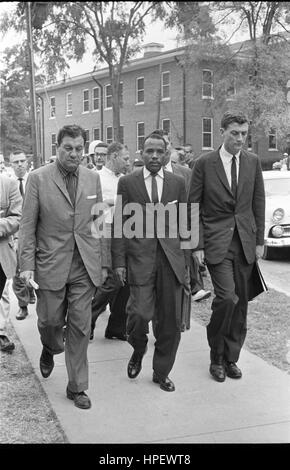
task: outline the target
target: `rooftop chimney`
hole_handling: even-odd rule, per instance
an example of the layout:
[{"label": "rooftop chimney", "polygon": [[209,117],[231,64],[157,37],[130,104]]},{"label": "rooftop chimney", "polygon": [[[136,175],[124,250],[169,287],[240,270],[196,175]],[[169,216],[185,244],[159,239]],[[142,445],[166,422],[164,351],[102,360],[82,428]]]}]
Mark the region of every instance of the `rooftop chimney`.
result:
[{"label": "rooftop chimney", "polygon": [[146,57],[150,57],[155,56],[161,53],[164,46],[163,44],[157,43],[152,42],[152,43],[145,44],[143,47],[144,55],[142,56]]}]

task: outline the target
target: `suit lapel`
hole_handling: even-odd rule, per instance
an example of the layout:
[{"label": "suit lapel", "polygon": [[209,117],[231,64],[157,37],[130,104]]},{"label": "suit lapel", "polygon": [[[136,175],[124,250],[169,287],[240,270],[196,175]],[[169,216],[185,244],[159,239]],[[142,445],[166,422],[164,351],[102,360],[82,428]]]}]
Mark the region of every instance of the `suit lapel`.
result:
[{"label": "suit lapel", "polygon": [[219,154],[219,149],[216,153],[214,160],[215,168],[217,174],[220,180],[224,186],[227,191],[232,195],[232,193],[224,168],[222,161]]},{"label": "suit lapel", "polygon": [[150,199],[145,185],[143,169],[139,172],[135,172],[136,178],[135,180],[136,190],[144,201],[146,203],[150,203]]},{"label": "suit lapel", "polygon": [[165,204],[168,202],[169,198],[169,191],[170,191],[168,179],[168,175],[165,169],[164,171],[163,188],[161,197],[161,201],[164,205]]},{"label": "suit lapel", "polygon": [[56,163],[54,163],[54,167],[52,169],[52,178],[54,182],[63,194],[70,204],[71,205],[72,205],[66,186],[64,181],[57,167]]},{"label": "suit lapel", "polygon": [[239,160],[240,160],[239,168],[238,183],[237,196],[237,200],[238,200],[243,188],[243,185],[246,179],[247,175],[251,174],[250,173],[249,162],[250,164],[249,159],[246,153],[241,150],[240,156]]},{"label": "suit lapel", "polygon": [[81,196],[82,192],[82,188],[84,188],[87,186],[87,182],[84,180],[86,179],[85,172],[82,171],[83,169],[80,164],[79,169],[78,180],[76,196],[75,203],[75,208]]}]

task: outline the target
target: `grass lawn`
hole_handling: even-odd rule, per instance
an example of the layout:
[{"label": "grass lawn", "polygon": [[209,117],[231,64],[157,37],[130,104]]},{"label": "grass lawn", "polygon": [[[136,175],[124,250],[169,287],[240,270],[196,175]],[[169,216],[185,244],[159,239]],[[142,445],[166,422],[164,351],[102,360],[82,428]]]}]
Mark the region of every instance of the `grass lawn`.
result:
[{"label": "grass lawn", "polygon": [[[264,293],[249,303],[248,314],[248,330],[244,347],[249,351],[255,354],[271,364],[281,369],[290,373],[290,297],[269,288],[269,293]],[[209,321],[211,313],[211,303],[214,295],[212,286],[209,275],[204,280],[205,289],[212,291],[212,297],[205,301],[192,303],[191,318],[206,326]]]}]

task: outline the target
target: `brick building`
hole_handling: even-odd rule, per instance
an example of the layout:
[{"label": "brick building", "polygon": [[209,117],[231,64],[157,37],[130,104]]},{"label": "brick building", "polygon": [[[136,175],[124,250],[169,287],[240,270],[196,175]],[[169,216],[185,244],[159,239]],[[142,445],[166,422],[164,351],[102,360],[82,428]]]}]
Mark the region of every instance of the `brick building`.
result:
[{"label": "brick building", "polygon": [[[169,131],[174,147],[187,143],[192,144],[195,154],[200,154],[217,147],[221,142],[219,130],[220,126],[220,114],[212,106],[214,99],[214,75],[209,64],[185,72],[179,62],[184,53],[183,47],[163,52],[161,44],[152,43],[144,46],[144,54],[142,58],[132,60],[124,67],[122,75],[122,102],[120,116],[123,142],[127,145],[132,159],[136,158],[142,146],[143,138],[156,128],[162,128]],[[109,80],[108,68],[103,68],[94,72],[81,75],[49,85],[36,91],[41,96],[42,110],[39,114],[42,118],[40,126],[42,157],[43,163],[56,154],[56,138],[58,130],[64,125],[75,123],[81,125],[87,132],[86,152],[91,141],[99,139],[111,144],[113,138],[111,92]],[[264,163],[265,168],[282,157],[278,149],[275,131],[258,142],[258,153]],[[251,138],[249,137],[248,148],[251,149]]]}]

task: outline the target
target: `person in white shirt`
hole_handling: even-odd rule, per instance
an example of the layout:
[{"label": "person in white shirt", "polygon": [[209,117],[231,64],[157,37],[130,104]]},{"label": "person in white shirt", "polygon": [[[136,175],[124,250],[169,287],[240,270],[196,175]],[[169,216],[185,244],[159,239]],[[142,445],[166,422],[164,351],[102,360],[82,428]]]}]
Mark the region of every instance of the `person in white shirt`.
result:
[{"label": "person in white shirt", "polygon": [[[18,301],[19,309],[16,315],[16,320],[22,320],[26,318],[28,314],[28,303],[34,304],[36,301],[36,297],[34,291],[32,287],[28,287],[25,281],[19,277],[18,266],[17,268],[16,274],[13,279],[12,286],[14,293],[16,296]],[[10,161],[12,169],[13,170],[12,175],[13,179],[17,179],[20,193],[23,199],[25,193],[25,189],[28,175],[28,164],[26,156],[23,151],[16,151],[10,155]],[[17,232],[14,236],[14,240],[17,247],[17,241],[18,237]]]},{"label": "person in white shirt", "polygon": [[[110,314],[105,332],[105,338],[112,339],[126,340],[126,313],[125,309],[129,295],[129,289],[128,285],[122,286],[115,277],[112,270],[109,270],[108,276],[105,282],[102,286],[98,287],[92,303],[92,313],[91,334],[90,339],[92,340],[94,336],[94,330],[97,318],[105,311],[108,304],[110,305]],[[105,214],[106,231],[111,234],[111,226],[113,219],[113,211],[116,199],[118,183],[120,176],[126,174],[130,166],[129,153],[125,146],[120,143],[111,143],[108,148],[108,152],[106,156],[105,164],[98,172],[101,182],[103,201],[108,205],[108,209]],[[107,237],[107,242],[111,244],[111,239]]]}]

